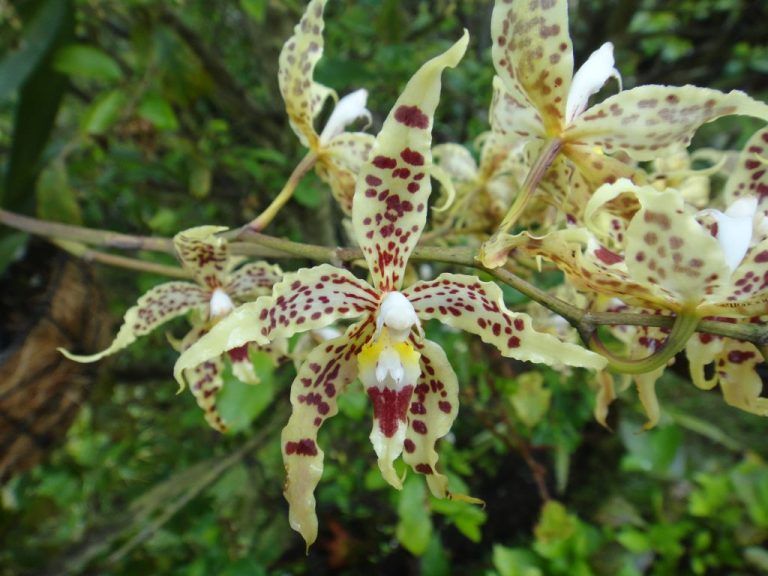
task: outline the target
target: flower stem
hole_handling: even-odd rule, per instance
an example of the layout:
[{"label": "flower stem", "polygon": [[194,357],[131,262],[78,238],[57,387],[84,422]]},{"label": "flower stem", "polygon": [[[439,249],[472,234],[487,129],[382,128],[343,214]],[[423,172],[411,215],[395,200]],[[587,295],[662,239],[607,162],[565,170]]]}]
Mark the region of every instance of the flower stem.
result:
[{"label": "flower stem", "polygon": [[609,370],[620,373],[641,374],[650,372],[660,367],[666,366],[667,362],[683,349],[691,336],[696,332],[700,319],[692,310],[683,310],[676,317],[670,333],[661,348],[646,357],[637,359],[627,359],[618,357],[608,350],[600,339],[597,330],[593,332],[588,341],[590,349],[603,355],[609,360]]},{"label": "flower stem", "polygon": [[180,267],[171,266],[145,261],[138,259],[107,253],[92,249],[80,243],[66,240],[53,240],[53,243],[69,253],[87,262],[92,262],[139,271],[152,273],[168,277],[183,279],[192,279],[192,274]]},{"label": "flower stem", "polygon": [[268,226],[286,203],[291,199],[298,184],[310,169],[314,167],[318,157],[315,152],[309,152],[299,163],[294,169],[282,189],[267,208],[257,217],[240,229],[235,236],[237,238],[243,238],[254,233],[259,233]]}]

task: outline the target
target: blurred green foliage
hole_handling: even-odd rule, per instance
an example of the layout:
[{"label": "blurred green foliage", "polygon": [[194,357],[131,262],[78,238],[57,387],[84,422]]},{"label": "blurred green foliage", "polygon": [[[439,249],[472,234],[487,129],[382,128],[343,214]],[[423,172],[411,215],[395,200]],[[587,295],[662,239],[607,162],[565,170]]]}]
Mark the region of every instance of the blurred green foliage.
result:
[{"label": "blurred green foliage", "polygon": [[[177,395],[169,373],[173,355],[160,333],[146,338],[116,359],[50,461],[11,480],[2,490],[0,574],[169,574],[173,575],[356,574],[372,569],[381,574],[591,575],[756,574],[768,572],[768,458],[761,419],[726,408],[716,393],[705,394],[673,375],[664,381],[665,417],[659,429],[642,433],[642,419],[631,395],[614,409],[611,433],[593,423],[591,385],[581,373],[527,372],[524,365],[499,358],[474,339],[429,327],[430,337],[445,347],[461,382],[461,415],[439,450],[453,492],[482,498],[487,506],[431,499],[420,478],[408,477],[402,493],[389,489],[379,475],[369,441],[370,407],[359,385],[340,400],[341,412],[320,433],[327,466],[317,494],[322,536],[308,555],[287,521],[278,433],[287,417],[291,365],[273,371],[262,358],[253,358],[264,382],[253,388],[228,379],[220,404],[234,431],[224,438],[207,429],[190,394]],[[214,222],[235,226],[255,216],[277,192],[302,153],[287,125],[276,82],[277,54],[304,7],[298,0],[74,0],[0,0],[0,157],[3,161],[0,205],[51,219],[144,234],[170,235],[183,228]],[[360,86],[369,89],[375,131],[407,78],[422,61],[448,46],[465,26],[474,34],[471,52],[459,68],[447,74],[434,140],[467,142],[486,129],[492,72],[489,54],[489,1],[363,1],[329,3],[326,21],[326,48],[316,78],[343,93]],[[764,27],[768,5],[742,1],[583,0],[573,3],[572,26],[578,62],[608,38],[617,45],[617,62],[627,86],[653,82],[744,89],[765,100],[768,57]],[[318,243],[346,244],[336,211],[319,179],[304,180],[290,209],[281,214],[274,233]],[[116,317],[158,277],[105,270],[102,274]],[[741,120],[732,118],[702,129],[698,142],[723,147],[737,147]],[[0,267],[22,248],[22,236],[0,236]],[[509,291],[509,305],[522,305],[520,296]]]}]

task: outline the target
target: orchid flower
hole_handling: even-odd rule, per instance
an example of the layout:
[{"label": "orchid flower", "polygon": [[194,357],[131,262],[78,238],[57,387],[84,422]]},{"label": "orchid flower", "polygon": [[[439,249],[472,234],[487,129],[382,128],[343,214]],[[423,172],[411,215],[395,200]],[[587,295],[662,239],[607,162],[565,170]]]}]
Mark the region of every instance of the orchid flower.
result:
[{"label": "orchid flower", "polygon": [[367,92],[363,89],[352,92],[338,101],[320,134],[314,129],[314,122],[328,97],[337,98],[333,90],[314,81],[313,76],[314,68],[322,55],[324,44],[322,33],[324,28],[323,13],[326,0],[311,0],[292,37],[285,43],[279,57],[279,85],[289,118],[290,125],[302,144],[317,155],[316,169],[319,176],[331,186],[332,193],[346,215],[351,214],[356,175],[367,157],[374,139],[372,135],[360,132],[348,133],[344,131],[348,125],[362,118],[371,123],[371,113],[366,109]]},{"label": "orchid flower", "polygon": [[[127,311],[118,334],[107,349],[92,355],[78,355],[62,349],[62,353],[71,360],[86,363],[95,362],[130,345],[139,337],[147,334],[172,319],[190,312],[197,312],[201,318],[193,324],[193,328],[182,340],[178,347],[185,350],[210,330],[212,326],[235,309],[237,303],[243,303],[269,291],[283,275],[279,267],[261,262],[249,263],[232,272],[232,266],[238,262],[230,258],[227,241],[215,234],[227,229],[222,227],[202,226],[181,232],[174,237],[174,247],[184,269],[192,273],[196,282],[174,281],[156,286],[143,295],[134,306]],[[190,388],[208,423],[214,428],[222,432],[226,431],[226,425],[216,409],[216,395],[223,385],[221,374],[225,357],[219,355],[187,369],[184,377],[190,382]],[[248,345],[229,350],[227,354],[236,377],[246,383],[259,383],[248,355]],[[282,349],[282,342],[276,342],[276,348]]]},{"label": "orchid flower", "polygon": [[434,496],[448,497],[447,478],[437,470],[436,441],[448,432],[458,410],[458,380],[441,347],[424,338],[422,323],[433,319],[480,336],[482,340],[497,347],[503,355],[524,360],[600,368],[605,360],[587,350],[533,330],[529,316],[508,311],[498,286],[467,275],[447,274],[402,288],[407,263],[424,229],[431,186],[427,173],[431,164],[431,127],[440,92],[442,70],[456,66],[466,50],[469,36],[465,36],[445,52],[426,63],[412,77],[387,118],[357,182],[352,213],[353,229],[372,277],[371,285],[348,271],[326,264],[288,274],[274,288],[272,295],[240,307],[181,357],[174,368],[178,379],[184,369],[251,340],[259,343],[327,326],[342,319],[357,319],[341,336],[315,347],[299,370],[291,388],[292,415],[282,434],[282,449],[287,472],[286,497],[290,506],[290,523],[310,545],[317,536],[314,490],[323,471],[323,453],[316,441],[321,424],[337,412],[337,397],[358,376],[373,404],[374,421],[370,436],[382,475],[394,488],[403,485],[392,464],[399,456],[417,472],[424,475]]},{"label": "orchid flower", "polygon": [[754,100],[739,90],[726,93],[688,85],[680,87],[648,85],[620,92],[589,108],[588,101],[611,77],[621,80],[614,65],[613,46],[609,41],[592,53],[575,74],[572,44],[568,32],[568,0],[497,0],[493,10],[491,30],[493,41],[492,56],[497,75],[494,80],[494,96],[490,113],[492,129],[516,142],[528,143],[538,151],[555,144],[560,152],[549,171],[562,172],[551,182],[560,182],[561,194],[567,198],[570,179],[569,161],[575,167],[577,175],[589,182],[589,192],[603,183],[626,177],[642,180],[642,176],[633,166],[610,154],[621,152],[638,161],[648,161],[686,148],[694,133],[701,125],[726,115],[741,114],[768,119],[768,105]]}]

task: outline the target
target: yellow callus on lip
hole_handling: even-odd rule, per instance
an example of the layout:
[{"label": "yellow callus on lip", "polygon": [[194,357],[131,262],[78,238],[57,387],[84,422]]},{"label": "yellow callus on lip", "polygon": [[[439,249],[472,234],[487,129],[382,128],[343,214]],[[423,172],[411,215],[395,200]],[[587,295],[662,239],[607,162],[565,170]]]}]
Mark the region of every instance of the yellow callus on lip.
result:
[{"label": "yellow callus on lip", "polygon": [[387,330],[385,327],[379,337],[366,343],[358,355],[358,364],[361,376],[365,373],[375,373],[380,358],[383,352],[386,360],[388,356],[392,357],[396,354],[400,362],[406,369],[410,367],[417,367],[420,356],[408,342],[392,342]]}]

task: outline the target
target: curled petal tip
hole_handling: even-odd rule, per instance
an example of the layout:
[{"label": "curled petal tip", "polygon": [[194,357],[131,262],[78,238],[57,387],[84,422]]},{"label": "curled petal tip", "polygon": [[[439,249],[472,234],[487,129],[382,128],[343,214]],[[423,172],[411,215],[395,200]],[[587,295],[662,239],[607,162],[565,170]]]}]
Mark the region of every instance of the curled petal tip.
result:
[{"label": "curled petal tip", "polygon": [[320,141],[325,144],[343,132],[345,128],[359,118],[365,118],[369,126],[372,121],[371,113],[366,107],[368,92],[364,89],[359,89],[345,96],[338,101],[321,134]]},{"label": "curled petal tip", "polygon": [[614,66],[613,46],[612,42],[606,42],[600,48],[593,52],[575,74],[569,92],[566,107],[566,122],[570,124],[578,115],[586,109],[589,98],[600,90],[610,77],[617,78],[621,89],[621,77],[618,71]]}]

